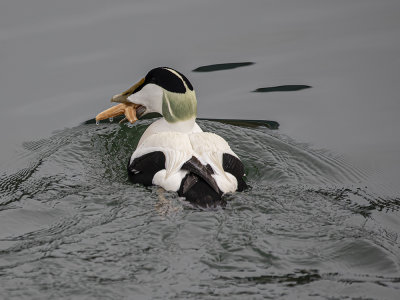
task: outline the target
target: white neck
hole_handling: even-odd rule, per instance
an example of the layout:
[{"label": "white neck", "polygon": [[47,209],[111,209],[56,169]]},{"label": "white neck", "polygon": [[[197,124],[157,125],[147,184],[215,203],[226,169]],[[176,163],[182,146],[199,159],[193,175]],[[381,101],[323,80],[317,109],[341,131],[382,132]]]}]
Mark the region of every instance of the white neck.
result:
[{"label": "white neck", "polygon": [[142,136],[139,142],[139,146],[141,144],[143,140],[147,138],[150,135],[161,132],[176,132],[187,133],[198,132],[202,130],[199,127],[195,122],[196,118],[188,119],[190,120],[176,122],[172,123],[167,122],[163,117],[150,125],[146,130]]}]

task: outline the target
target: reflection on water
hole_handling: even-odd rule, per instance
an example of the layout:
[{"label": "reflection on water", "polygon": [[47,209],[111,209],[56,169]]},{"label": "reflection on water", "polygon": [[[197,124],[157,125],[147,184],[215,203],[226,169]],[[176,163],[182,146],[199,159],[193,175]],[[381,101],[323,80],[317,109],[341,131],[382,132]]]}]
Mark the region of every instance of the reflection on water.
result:
[{"label": "reflection on water", "polygon": [[126,164],[140,137],[152,120],[141,121],[131,128],[115,123],[85,124],[58,132],[50,138],[24,143],[25,150],[18,159],[27,163],[25,168],[2,174],[0,181],[1,200],[0,209],[0,280],[2,289],[9,297],[114,298],[132,295],[156,299],[205,297],[230,298],[232,294],[243,294],[247,297],[272,297],[317,294],[328,297],[331,293],[326,285],[342,291],[351,281],[368,293],[378,287],[390,289],[399,282],[398,233],[387,223],[378,222],[381,212],[396,219],[400,205],[399,200],[376,194],[362,183],[367,174],[343,160],[324,151],[313,150],[264,127],[249,128],[205,120],[198,121],[203,130],[214,132],[226,138],[234,150],[243,159],[250,189],[244,192],[227,195],[228,204],[225,209],[207,210],[195,209],[172,193],[160,193],[158,188],[130,184],[127,177]]},{"label": "reflection on water", "polygon": [[237,62],[235,63],[225,63],[208,65],[199,67],[193,70],[193,72],[211,72],[225,70],[238,68],[247,66],[252,65],[255,63],[253,62]]}]

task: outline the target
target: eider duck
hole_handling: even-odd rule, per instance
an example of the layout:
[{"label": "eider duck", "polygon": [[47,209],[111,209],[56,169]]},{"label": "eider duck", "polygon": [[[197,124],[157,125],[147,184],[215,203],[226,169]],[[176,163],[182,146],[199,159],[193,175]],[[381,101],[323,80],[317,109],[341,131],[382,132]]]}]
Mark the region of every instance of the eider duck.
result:
[{"label": "eider duck", "polygon": [[224,139],[216,134],[208,132],[203,132],[196,122],[197,108],[197,101],[195,92],[192,85],[184,75],[174,69],[166,67],[160,67],[150,70],[147,75],[126,91],[112,97],[111,101],[119,104],[97,115],[96,121],[124,114],[130,123],[134,123],[140,117],[148,113],[159,113],[163,117],[150,125],[143,134],[128,163],[128,174],[130,181],[148,186],[157,185],[168,191],[176,191],[180,197],[184,197],[193,204],[205,207],[226,203],[221,198],[224,194],[244,190],[247,186],[243,179],[244,173],[243,164]]}]

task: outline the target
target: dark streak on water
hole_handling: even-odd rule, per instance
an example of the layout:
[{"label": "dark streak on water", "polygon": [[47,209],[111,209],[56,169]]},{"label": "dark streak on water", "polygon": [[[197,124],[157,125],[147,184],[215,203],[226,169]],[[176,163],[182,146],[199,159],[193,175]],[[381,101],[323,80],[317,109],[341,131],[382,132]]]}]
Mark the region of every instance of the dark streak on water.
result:
[{"label": "dark streak on water", "polygon": [[[274,121],[264,120],[253,120],[231,119],[224,119],[202,118],[197,118],[198,120],[207,121],[218,122],[220,123],[233,125],[243,127],[251,128],[264,127],[268,128],[272,130],[277,130],[280,126],[278,122]],[[97,121],[100,123],[120,123],[123,118],[121,117],[115,117],[111,121],[107,120]],[[156,118],[160,116],[159,114],[155,113],[156,114],[151,113],[142,117],[141,120],[147,120]],[[96,120],[94,118],[83,122],[87,125],[92,124],[96,124]]]},{"label": "dark streak on water", "polygon": [[264,127],[268,128],[272,130],[277,130],[279,127],[279,123],[275,121],[263,120],[251,120],[231,119],[221,119],[203,118],[199,118],[199,120],[204,120],[218,122],[220,123],[233,125],[243,127],[251,128]]},{"label": "dark streak on water", "polygon": [[279,85],[281,86],[277,86],[269,87],[259,88],[253,91],[254,92],[264,93],[271,92],[286,92],[297,91],[311,88],[311,86],[305,85]]},{"label": "dark streak on water", "polygon": [[25,150],[18,159],[26,164],[25,168],[3,172],[0,179],[0,223],[2,230],[0,238],[0,281],[2,293],[9,298],[89,298],[93,299],[131,297],[155,299],[182,298],[232,299],[232,295],[249,298],[308,297],[315,294],[327,299],[334,289],[337,296],[350,284],[369,294],[378,288],[389,289],[399,286],[399,233],[380,223],[380,213],[396,216],[400,206],[399,200],[378,195],[362,184],[367,174],[343,160],[324,151],[313,150],[264,127],[247,128],[203,120],[199,121],[200,127],[225,137],[245,164],[250,190],[225,196],[228,201],[226,209],[196,210],[172,193],[165,193],[163,198],[157,188],[129,184],[126,172],[126,164],[141,135],[151,121],[143,120],[132,128],[114,123],[85,124],[55,133],[51,138],[24,143]]},{"label": "dark streak on water", "polygon": [[193,72],[210,72],[226,70],[238,68],[252,65],[255,63],[253,62],[238,62],[234,63],[225,63],[208,65],[199,67],[193,70]]}]

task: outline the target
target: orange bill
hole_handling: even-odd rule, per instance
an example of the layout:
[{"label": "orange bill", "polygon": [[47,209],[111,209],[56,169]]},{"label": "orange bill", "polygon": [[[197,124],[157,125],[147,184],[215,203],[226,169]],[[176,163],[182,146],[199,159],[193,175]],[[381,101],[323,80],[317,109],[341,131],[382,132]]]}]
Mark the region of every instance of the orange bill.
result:
[{"label": "orange bill", "polygon": [[96,121],[107,119],[118,116],[124,114],[126,118],[131,124],[135,123],[138,119],[136,115],[136,109],[141,106],[136,104],[130,103],[121,103],[119,104],[114,106],[100,113],[96,116]]}]

